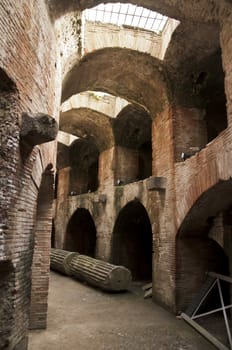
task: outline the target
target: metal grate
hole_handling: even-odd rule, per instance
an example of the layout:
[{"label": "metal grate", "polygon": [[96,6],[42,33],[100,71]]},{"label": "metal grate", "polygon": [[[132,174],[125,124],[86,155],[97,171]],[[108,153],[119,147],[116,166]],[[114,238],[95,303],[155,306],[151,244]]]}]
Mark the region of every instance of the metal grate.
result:
[{"label": "metal grate", "polygon": [[85,18],[89,21],[109,23],[114,24],[119,26],[124,25],[140,28],[158,33],[162,32],[169,18],[158,13],[142,7],[130,4],[113,3],[108,3],[106,4],[101,4],[93,8],[85,10]]}]

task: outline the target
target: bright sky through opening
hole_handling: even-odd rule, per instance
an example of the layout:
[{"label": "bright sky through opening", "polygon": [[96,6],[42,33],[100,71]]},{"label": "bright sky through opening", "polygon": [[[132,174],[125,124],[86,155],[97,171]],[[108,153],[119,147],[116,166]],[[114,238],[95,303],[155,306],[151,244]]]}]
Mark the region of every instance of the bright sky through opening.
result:
[{"label": "bright sky through opening", "polygon": [[112,3],[108,3],[106,4],[101,4],[93,8],[85,10],[85,16],[87,21],[101,22],[114,24],[119,26],[124,25],[141,28],[146,30],[153,31],[160,34],[163,30],[168,19],[169,18],[158,13],[142,7],[130,4]]}]

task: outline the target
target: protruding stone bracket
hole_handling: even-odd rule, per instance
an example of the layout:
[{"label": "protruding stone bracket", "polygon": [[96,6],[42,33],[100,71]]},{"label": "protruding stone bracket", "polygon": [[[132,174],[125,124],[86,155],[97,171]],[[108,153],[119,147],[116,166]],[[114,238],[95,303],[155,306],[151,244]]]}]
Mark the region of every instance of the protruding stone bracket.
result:
[{"label": "protruding stone bracket", "polygon": [[55,140],[58,132],[58,125],[54,118],[46,114],[40,113],[30,113],[22,112],[22,122],[20,136],[22,141],[29,145],[33,147],[37,145]]},{"label": "protruding stone bracket", "polygon": [[151,177],[146,180],[146,187],[148,191],[164,191],[166,188],[167,179],[164,177],[157,177],[153,176],[155,177]]}]

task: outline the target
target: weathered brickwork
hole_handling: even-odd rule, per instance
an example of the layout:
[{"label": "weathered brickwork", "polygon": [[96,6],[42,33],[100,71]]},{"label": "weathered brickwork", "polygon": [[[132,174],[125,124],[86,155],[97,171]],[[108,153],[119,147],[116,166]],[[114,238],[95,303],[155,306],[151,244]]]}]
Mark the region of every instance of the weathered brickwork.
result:
[{"label": "weathered brickwork", "polygon": [[[58,163],[54,245],[58,248],[65,247],[69,220],[80,208],[88,213],[96,228],[96,243],[95,256],[107,261],[113,259],[115,246],[114,233],[118,232],[121,242],[117,241],[116,252],[123,241],[129,250],[133,250],[131,226],[136,231],[142,212],[149,223],[141,231],[149,226],[150,242],[146,249],[153,278],[153,298],[166,307],[177,312],[186,307],[201,285],[207,270],[211,269],[226,274],[232,271],[231,237],[232,175],[232,133],[231,129],[232,111],[232,9],[229,1],[213,1],[201,0],[197,2],[166,0],[147,0],[145,5],[181,21],[171,38],[169,45],[155,38],[149,54],[120,42],[110,42],[104,28],[104,39],[101,43],[101,31],[97,32],[96,42],[88,42],[84,51],[84,35],[81,10],[87,5],[82,1],[43,0],[39,1],[17,1],[1,0],[0,5],[0,33],[1,41],[0,64],[0,349],[25,350],[27,345],[28,328],[46,328],[49,275],[49,257],[53,212],[54,171],[56,166],[56,144],[52,141],[34,147],[35,143],[20,138],[23,112],[33,116],[37,113],[48,114],[58,121],[61,96],[63,102],[73,94],[89,90],[101,90],[128,100],[121,105],[134,104],[136,110],[143,109],[152,120],[152,128],[142,142],[152,143],[152,165],[139,182],[139,156],[142,127],[134,115],[131,124],[122,124],[123,132],[116,135],[115,129],[118,106],[92,112],[91,106],[82,113],[79,108],[70,118],[73,123],[66,126],[69,133],[75,126],[77,134],[93,141],[98,149],[95,169],[80,169],[89,155],[77,158],[76,172],[72,168],[70,148],[65,149],[62,165]],[[165,188],[149,190],[146,177],[151,175],[164,178]],[[146,278],[137,270],[139,257],[132,262],[127,254],[120,260],[131,265],[137,275]],[[61,127],[69,118],[69,106],[61,116]],[[93,187],[89,180],[98,172],[98,180]],[[210,129],[216,123],[217,136],[213,138]],[[213,111],[219,95],[220,108]],[[221,72],[219,84],[215,78],[217,71]],[[88,7],[100,1],[88,0]],[[225,87],[226,107],[222,99]],[[75,125],[78,113],[83,115]],[[138,205],[143,211],[132,210]],[[158,58],[154,56],[157,48],[159,52]],[[146,155],[146,162],[150,162],[150,156]],[[227,124],[225,118],[225,106],[227,111]],[[134,144],[129,144],[133,135]],[[129,215],[123,220],[124,212]],[[188,156],[181,158],[182,152]],[[131,130],[137,131],[131,136]]]},{"label": "weathered brickwork", "polygon": [[[35,217],[37,204],[38,190],[40,186],[41,176],[47,164],[54,162],[54,147],[50,144],[49,149],[42,145],[39,153],[37,148],[31,152],[26,145],[21,144],[20,138],[21,116],[23,111],[42,112],[57,117],[56,113],[58,109],[59,90],[55,90],[55,81],[57,77],[55,64],[56,60],[56,52],[54,44],[54,36],[47,12],[46,6],[43,1],[33,5],[29,1],[10,3],[3,0],[0,5],[0,34],[2,39],[0,59],[1,75],[0,91],[1,107],[1,154],[0,158],[1,164],[1,226],[3,230],[0,241],[1,253],[0,259],[2,263],[1,268],[4,278],[0,288],[1,307],[0,344],[0,349],[26,349],[29,316],[31,281],[31,268],[34,245],[34,239]],[[38,156],[42,164],[32,171]],[[46,295],[48,288],[48,281],[46,285],[39,285]],[[10,84],[2,85],[4,80],[8,79]],[[47,60],[48,51],[51,55]],[[47,250],[47,260],[50,254]],[[51,238],[46,237],[49,243]],[[43,316],[46,320],[46,311]],[[49,213],[48,220],[52,217]],[[48,270],[48,260],[46,266]]]}]

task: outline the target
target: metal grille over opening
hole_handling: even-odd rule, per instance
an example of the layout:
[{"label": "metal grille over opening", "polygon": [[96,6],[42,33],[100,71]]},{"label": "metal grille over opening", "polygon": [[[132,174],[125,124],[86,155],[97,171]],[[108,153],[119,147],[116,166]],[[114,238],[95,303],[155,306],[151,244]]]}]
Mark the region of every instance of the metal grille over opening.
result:
[{"label": "metal grille over opening", "polygon": [[114,24],[119,26],[123,25],[141,28],[146,30],[153,31],[161,34],[169,18],[158,13],[142,7],[126,3],[127,4],[115,3],[108,3],[106,4],[100,4],[93,8],[84,11],[86,20],[90,21],[99,22],[109,23]]}]

